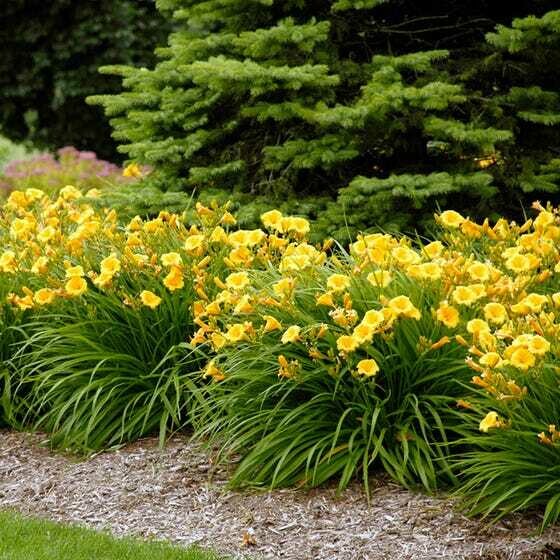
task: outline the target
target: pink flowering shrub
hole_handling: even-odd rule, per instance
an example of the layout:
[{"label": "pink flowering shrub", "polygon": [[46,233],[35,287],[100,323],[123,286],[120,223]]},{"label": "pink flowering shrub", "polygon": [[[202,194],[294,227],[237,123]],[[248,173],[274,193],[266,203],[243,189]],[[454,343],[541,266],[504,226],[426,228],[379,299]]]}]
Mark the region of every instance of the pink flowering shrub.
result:
[{"label": "pink flowering shrub", "polygon": [[59,149],[56,155],[45,153],[29,159],[11,161],[5,168],[3,173],[0,177],[0,193],[15,190],[24,190],[28,188],[38,188],[47,192],[52,192],[70,184],[82,190],[99,189],[117,184],[125,184],[137,179],[133,177],[124,177],[122,167],[97,158],[96,153],[89,151],[80,151],[71,146]]}]

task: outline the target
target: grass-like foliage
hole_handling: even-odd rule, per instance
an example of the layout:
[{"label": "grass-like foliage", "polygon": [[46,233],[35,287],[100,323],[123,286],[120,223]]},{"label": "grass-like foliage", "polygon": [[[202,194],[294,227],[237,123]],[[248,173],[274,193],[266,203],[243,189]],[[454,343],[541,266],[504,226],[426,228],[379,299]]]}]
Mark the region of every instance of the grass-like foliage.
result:
[{"label": "grass-like foliage", "polygon": [[523,384],[528,391],[522,400],[507,400],[493,398],[484,392],[477,395],[477,405],[482,410],[492,409],[498,416],[499,428],[481,434],[478,424],[472,426],[461,443],[468,450],[461,454],[456,466],[461,475],[461,485],[457,493],[463,497],[466,509],[472,514],[499,518],[511,512],[535,508],[544,510],[543,528],[558,521],[560,514],[560,432],[556,429],[560,418],[560,403],[558,397],[558,370],[551,364],[544,364],[538,376],[530,375],[518,376],[518,382]]},{"label": "grass-like foliage", "polygon": [[184,424],[193,381],[191,377],[203,364],[200,354],[183,342],[185,333],[192,327],[189,292],[183,292],[180,297],[171,297],[155,311],[127,307],[115,296],[91,294],[86,305],[74,306],[63,315],[46,315],[28,328],[29,338],[22,344],[11,362],[12,371],[17,372],[16,396],[23,395],[19,406],[23,422],[30,420],[39,428],[52,434],[52,443],[58,446],[89,451],[132,440],[158,431],[162,442],[168,432]]},{"label": "grass-like foliage", "polygon": [[193,324],[192,305],[207,273],[211,277],[223,268],[220,245],[207,246],[207,239],[225,212],[209,210],[198,226],[187,228],[175,214],[163,213],[157,218],[145,221],[137,217],[127,224],[120,224],[114,212],[94,210],[79,190],[69,187],[51,199],[38,190],[14,191],[5,206],[0,232],[4,247],[0,262],[0,294],[2,298],[1,387],[3,419],[17,426],[30,426],[50,432],[52,444],[89,452],[159,431],[162,442],[167,432],[185,424],[192,383],[190,377],[202,367],[201,352],[185,342],[197,327]]},{"label": "grass-like foliage", "polygon": [[[521,225],[505,222],[477,224],[451,210],[437,217],[443,229],[439,240],[429,243],[383,234],[364,235],[351,245],[348,253],[327,243],[321,248],[278,241],[283,257],[263,270],[248,266],[221,279],[221,290],[212,301],[199,302],[194,314],[205,327],[193,342],[207,344],[216,354],[204,372],[214,379],[197,409],[196,424],[200,435],[221,443],[224,457],[240,457],[231,483],[238,486],[316,485],[335,477],[342,488],[358,473],[367,487],[368,474],[380,467],[403,485],[432,489],[442,483],[460,483],[473,512],[499,514],[547,503],[545,524],[556,518],[555,465],[558,411],[553,401],[558,389],[551,372],[556,371],[559,329],[555,318],[560,302],[556,273],[560,268],[558,212],[535,204],[539,216]],[[284,230],[284,216],[274,211],[262,215],[264,225],[274,233]],[[512,472],[495,468],[497,459],[510,457]],[[531,455],[542,457],[541,466],[532,468]],[[550,399],[541,398],[542,384],[549,389]],[[551,473],[542,486],[541,469]]]},{"label": "grass-like foliage", "polygon": [[12,381],[8,364],[9,361],[13,356],[19,343],[24,339],[24,334],[20,328],[21,323],[23,318],[21,313],[16,310],[6,301],[9,285],[5,282],[0,281],[0,428],[11,425],[17,426],[15,407],[15,401],[12,389]]},{"label": "grass-like foliage", "polygon": [[234,260],[249,259],[255,268],[265,261],[261,245],[266,237],[260,229],[248,233],[246,247],[227,231],[236,221],[225,207],[196,205],[194,221],[187,225],[179,215],[164,211],[151,220],[136,216],[122,224],[115,211],[92,205],[98,195],[67,186],[51,197],[35,188],[11,192],[0,213],[0,240],[3,250],[0,256],[0,320],[2,325],[0,384],[1,421],[19,427],[29,426],[50,432],[52,445],[88,452],[129,441],[147,434],[159,433],[162,443],[167,433],[187,423],[191,399],[198,397],[194,387],[205,383],[199,373],[205,362],[205,350],[188,342],[201,327],[193,316],[195,300],[211,297],[217,288],[213,281]]}]

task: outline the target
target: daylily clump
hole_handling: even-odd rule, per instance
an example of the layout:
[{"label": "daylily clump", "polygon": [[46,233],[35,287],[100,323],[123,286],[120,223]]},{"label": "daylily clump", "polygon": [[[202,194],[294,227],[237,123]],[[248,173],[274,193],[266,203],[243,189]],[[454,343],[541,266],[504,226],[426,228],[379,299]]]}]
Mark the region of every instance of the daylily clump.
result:
[{"label": "daylily clump", "polygon": [[[465,347],[465,365],[475,371],[471,382],[501,400],[521,399],[527,392],[518,373],[537,372],[557,350],[556,341],[560,327],[556,315],[560,302],[560,293],[552,292],[554,276],[560,268],[560,254],[557,247],[560,236],[560,218],[555,210],[537,205],[538,217],[520,226],[500,220],[492,227],[488,221],[478,224],[451,210],[435,217],[443,228],[442,239],[419,247],[405,239],[377,233],[362,236],[351,245],[349,254],[341,255],[308,245],[303,238],[279,237],[284,240],[282,257],[274,259],[274,248],[268,244],[264,258],[277,263],[272,276],[268,270],[267,282],[248,271],[247,263],[239,263],[225,279],[217,281],[223,288],[211,302],[200,302],[197,319],[203,327],[196,337],[196,344],[208,341],[215,351],[221,350],[224,336],[229,344],[250,343],[262,337],[277,337],[282,345],[296,345],[297,351],[324,363],[325,371],[352,371],[357,377],[381,379],[384,372],[374,359],[376,340],[391,336],[401,321],[417,321],[426,316],[441,324],[448,336],[429,345],[434,351],[446,344],[459,344]],[[262,216],[263,225],[276,235],[286,231],[281,213],[272,210]],[[308,313],[299,324],[286,325],[286,315],[304,306]],[[243,336],[231,337],[231,329],[236,318],[243,318]],[[286,368],[281,365],[278,372],[281,377],[297,378],[297,360],[293,360],[292,375],[284,375]],[[415,285],[412,296],[405,287]]]}]

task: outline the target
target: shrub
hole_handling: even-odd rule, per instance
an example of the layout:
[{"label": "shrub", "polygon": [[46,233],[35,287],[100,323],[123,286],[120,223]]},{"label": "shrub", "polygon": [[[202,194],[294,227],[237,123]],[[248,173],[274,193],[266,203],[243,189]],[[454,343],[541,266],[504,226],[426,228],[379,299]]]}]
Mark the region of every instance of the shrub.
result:
[{"label": "shrub", "polygon": [[[158,433],[162,444],[169,432],[186,424],[190,397],[194,385],[193,374],[204,364],[202,356],[184,343],[184,334],[192,329],[191,305],[193,291],[185,290],[178,295],[165,297],[156,310],[124,305],[119,296],[93,293],[78,304],[67,308],[60,305],[55,314],[45,314],[24,327],[28,338],[19,344],[19,351],[10,359],[17,411],[23,425],[31,425],[51,434],[50,441],[54,446],[88,452],[135,440],[143,436]],[[143,287],[149,287],[149,282],[144,282]]]},{"label": "shrub", "polygon": [[[295,284],[294,292],[277,302],[272,287],[281,285],[287,276],[265,273],[252,276],[256,294],[248,293],[252,301],[261,299],[267,302],[239,320],[253,324],[254,331],[247,329],[247,339],[219,354],[212,366],[220,369],[226,379],[209,387],[211,405],[201,413],[201,434],[214,436],[228,454],[241,452],[242,458],[232,479],[234,485],[257,485],[282,486],[299,484],[314,486],[334,477],[342,489],[359,472],[367,488],[370,471],[381,466],[405,487],[420,484],[431,491],[445,480],[450,483],[453,477],[448,465],[449,443],[457,420],[451,409],[464,391],[459,382],[467,383],[469,376],[461,346],[443,343],[436,351],[437,341],[445,341],[446,328],[425,312],[422,319],[387,317],[388,307],[379,307],[381,293],[388,297],[407,292],[418,309],[432,308],[435,293],[413,284],[405,277],[394,277],[391,290],[382,290],[365,280],[370,271],[352,276],[352,284],[344,295],[334,296],[337,307],[329,313],[329,306],[317,307],[317,297],[323,297],[327,278],[350,272],[354,263],[348,262],[344,266],[288,276]],[[343,351],[340,346],[358,319],[379,314],[387,316],[377,327],[367,328],[369,338],[374,331],[376,340],[364,341],[360,351]],[[290,324],[299,330],[293,344],[279,340],[282,333],[289,334]],[[279,331],[269,333],[272,315]],[[231,313],[226,305],[224,315],[231,326]],[[222,330],[227,339],[230,326]]]},{"label": "shrub", "polygon": [[526,392],[522,399],[482,392],[472,398],[483,418],[485,414],[490,414],[490,420],[497,416],[494,426],[485,433],[479,432],[479,423],[473,421],[461,444],[468,450],[462,453],[454,468],[461,473],[460,484],[457,494],[463,498],[463,505],[470,514],[500,518],[513,512],[537,509],[544,511],[542,529],[557,522],[560,516],[559,447],[560,433],[557,429],[560,410],[558,403],[558,389],[556,360],[550,360],[536,373],[510,375],[511,381],[522,386]]},{"label": "shrub", "polygon": [[6,138],[0,136],[0,173],[3,173],[6,165],[15,160],[20,160],[32,157],[33,153],[28,147],[21,144],[17,144],[12,142]]},{"label": "shrub", "polygon": [[94,150],[106,158],[115,158],[115,146],[110,137],[110,128],[100,112],[86,105],[84,97],[102,89],[117,92],[118,80],[99,76],[96,69],[102,64],[150,64],[153,60],[153,48],[164,41],[170,28],[168,19],[160,15],[153,0],[102,0],[95,2],[75,2],[64,0],[44,2],[40,0],[11,0],[6,2],[1,17],[0,42],[3,46],[3,55],[0,64],[0,87],[2,94],[0,105],[0,129],[11,139],[20,141],[30,139],[39,147],[53,149],[70,143],[82,150]]},{"label": "shrub", "polygon": [[[138,178],[133,176],[123,176],[123,170],[118,166],[109,162],[98,159],[95,153],[90,151],[79,151],[72,147],[58,149],[56,157],[50,153],[41,154],[19,160],[12,160],[5,168],[0,178],[0,188],[6,192],[13,190],[39,189],[49,193],[55,193],[66,185],[71,185],[81,189],[88,190],[92,189],[96,190],[128,183]],[[136,176],[140,175],[143,170],[137,169]]]},{"label": "shrub", "polygon": [[[254,196],[247,193],[231,193],[225,189],[211,188],[189,193],[182,191],[167,191],[157,178],[151,173],[139,181],[115,181],[102,190],[99,197],[90,203],[98,208],[109,207],[116,210],[121,220],[130,219],[136,215],[156,217],[161,211],[169,211],[183,215],[187,221],[193,221],[196,217],[196,202],[206,205],[217,202],[222,205],[226,204],[235,215],[239,228],[254,229],[261,227],[260,215],[270,208],[270,199],[265,196]],[[330,201],[328,197],[318,195],[317,197],[289,198],[278,204],[278,209],[288,214],[294,214],[308,219],[313,225],[309,238],[317,244],[327,237],[328,223],[322,216]],[[340,240],[347,243],[350,239],[348,230],[340,231]]]},{"label": "shrub", "polygon": [[490,7],[486,1],[461,3],[451,0],[428,6],[412,2],[265,2],[231,1],[226,5],[188,0],[162,0],[159,7],[173,10],[176,27],[167,46],[158,50],[159,62],[149,70],[110,65],[101,71],[124,78],[121,94],[92,96],[89,102],[102,105],[111,121],[120,151],[129,158],[153,166],[170,187],[201,190],[214,186],[268,197],[269,208],[291,196],[321,195],[336,199],[325,214],[322,228],[336,237],[379,225],[387,229],[421,226],[430,220],[435,202],[474,214],[513,213],[528,196],[559,192],[558,128],[560,103],[558,77],[559,13],[553,1],[512,3],[506,7]]},{"label": "shrub", "polygon": [[106,188],[100,192],[100,196],[91,202],[92,206],[100,209],[108,207],[113,209],[118,213],[119,219],[124,221],[132,219],[137,215],[151,218],[156,217],[162,212],[168,212],[187,215],[192,220],[196,215],[193,197],[183,192],[169,192],[163,191],[151,182],[149,177],[140,181],[128,181],[114,186],[117,188]]},{"label": "shrub", "polygon": [[[498,259],[502,254],[517,271],[517,279],[510,287],[500,286],[508,309],[508,319],[496,333],[501,339],[493,350],[492,362],[477,368],[477,374],[473,377],[469,401],[478,416],[466,418],[460,443],[466,450],[458,456],[455,467],[461,474],[458,493],[464,500],[465,507],[470,513],[498,518],[513,512],[536,508],[544,510],[542,528],[555,523],[560,516],[560,487],[558,483],[560,446],[558,390],[559,354],[557,317],[560,304],[560,284],[558,280],[558,211],[542,211],[529,230],[530,220],[522,227],[510,227],[503,223],[502,243],[491,242],[493,258]],[[529,258],[537,266],[531,272],[518,269],[527,265]]]},{"label": "shrub", "polygon": [[[193,301],[200,297],[210,298],[215,290],[211,280],[225,267],[223,257],[240,244],[228,236],[227,228],[236,222],[231,214],[216,204],[210,208],[197,203],[197,221],[187,228],[179,216],[166,211],[147,221],[137,216],[124,226],[113,209],[95,210],[90,201],[98,200],[68,185],[52,198],[36,188],[12,192],[0,212],[0,287],[2,332],[0,394],[4,394],[4,419],[15,425],[33,426],[50,432],[52,445],[88,451],[128,441],[159,429],[160,437],[187,422],[190,402],[204,362],[204,353],[185,342],[198,326],[193,317]],[[263,259],[259,253],[262,230],[250,234],[258,239],[247,252],[254,251],[254,266]]]}]

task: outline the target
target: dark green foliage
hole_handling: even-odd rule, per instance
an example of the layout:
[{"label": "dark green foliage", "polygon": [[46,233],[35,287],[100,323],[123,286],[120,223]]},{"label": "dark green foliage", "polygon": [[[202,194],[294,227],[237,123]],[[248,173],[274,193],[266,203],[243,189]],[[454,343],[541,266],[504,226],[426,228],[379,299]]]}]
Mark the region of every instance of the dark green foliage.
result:
[{"label": "dark green foliage", "polygon": [[100,209],[106,207],[114,208],[118,213],[120,219],[125,223],[136,215],[155,217],[163,210],[180,213],[192,207],[192,197],[183,192],[164,192],[148,180],[137,183],[126,185],[121,185],[103,192],[103,196],[98,199],[92,199],[92,205]]},{"label": "dark green foliage", "polygon": [[159,8],[174,11],[177,30],[158,52],[161,61],[150,70],[121,66],[104,67],[103,73],[123,76],[124,91],[119,95],[95,95],[89,102],[103,105],[113,125],[115,138],[125,156],[154,166],[166,187],[203,190],[214,187],[266,196],[270,207],[291,196],[322,195],[337,200],[323,217],[325,231],[339,235],[380,224],[385,228],[419,226],[437,203],[475,214],[520,210],[520,202],[559,191],[558,165],[560,106],[559,91],[560,13],[554,0],[516,1],[500,7],[484,0],[466,3],[448,0],[429,6],[406,0],[319,1],[230,0],[226,1],[160,0]]},{"label": "dark green foliage", "polygon": [[159,432],[162,443],[168,431],[185,424],[192,375],[201,365],[201,357],[182,342],[193,325],[190,310],[192,294],[188,291],[174,298],[169,308],[162,306],[150,316],[150,328],[146,329],[148,310],[125,307],[117,296],[91,294],[87,305],[69,305],[65,314],[41,317],[25,326],[26,339],[19,342],[19,349],[7,364],[9,368],[13,408],[11,420],[49,432],[52,445],[88,452]]},{"label": "dark green foliage", "polygon": [[24,335],[21,329],[21,325],[26,322],[26,314],[18,313],[12,306],[7,303],[6,299],[10,289],[10,285],[5,282],[0,282],[0,428],[10,425],[16,424],[14,414],[13,388],[9,368],[8,370],[7,363],[14,353],[17,345],[24,339]]},{"label": "dark green foliage", "polygon": [[501,76],[501,80],[494,79],[493,83],[482,82],[486,87],[482,94],[487,95],[497,89],[494,111],[502,111],[501,121],[515,123],[512,129],[516,134],[516,144],[503,151],[504,169],[509,162],[511,168],[518,172],[510,179],[518,181],[513,185],[520,189],[520,193],[530,193],[529,198],[534,198],[540,192],[559,193],[559,165],[560,133],[558,127],[560,123],[560,81],[557,69],[560,65],[560,9],[546,14],[541,18],[531,17],[515,20],[511,27],[498,26],[496,32],[487,34],[487,40],[497,52],[486,59],[486,66],[480,76],[481,81],[488,78],[488,72]]},{"label": "dark green foliage", "polygon": [[[451,174],[447,172],[424,174],[412,174],[392,175],[384,179],[376,178],[356,177],[347,188],[340,189],[337,203],[328,205],[328,209],[319,219],[321,230],[338,239],[347,241],[360,230],[368,227],[371,223],[371,216],[384,217],[383,222],[384,227],[389,230],[400,230],[411,224],[409,212],[411,208],[416,210],[416,225],[423,227],[433,220],[433,200],[442,199],[457,192],[474,197],[490,198],[497,190],[492,184],[492,175],[481,172],[458,174]],[[345,217],[345,223],[341,224],[340,216]]]},{"label": "dark green foliage", "polygon": [[71,144],[81,149],[93,149],[105,157],[114,156],[115,147],[110,138],[110,129],[100,110],[85,105],[84,97],[98,91],[118,91],[118,80],[101,76],[96,72],[99,65],[119,63],[142,65],[152,63],[154,46],[163,42],[171,27],[168,20],[157,12],[153,0],[100,0],[93,2],[77,2],[70,0],[11,0],[3,2],[0,17],[0,43],[2,47],[2,57],[0,61],[0,127],[4,134],[15,140],[32,140],[37,146],[55,148]]},{"label": "dark green foliage", "polygon": [[0,310],[0,331],[1,335],[0,340],[0,428],[8,425],[8,421],[12,413],[12,409],[11,386],[9,372],[5,365],[5,361],[12,355],[13,345],[16,339],[15,335],[17,331],[15,327],[16,323],[13,310],[11,310],[7,304],[2,303]]},{"label": "dark green foliage", "polygon": [[[208,205],[216,200],[221,206],[230,202],[230,209],[235,214],[239,228],[252,229],[263,227],[259,216],[270,208],[271,202],[269,197],[247,193],[230,191],[213,187],[191,193],[185,192],[164,191],[156,181],[149,177],[141,182],[106,189],[101,198],[90,200],[93,206],[114,208],[123,222],[127,221],[136,215],[154,217],[162,210],[184,214],[188,223],[196,222],[195,201]],[[313,242],[322,242],[332,231],[328,214],[324,214],[332,201],[326,196],[309,196],[300,198],[293,195],[277,202],[276,207],[286,215],[295,214],[306,217],[314,223],[310,237]],[[342,231],[341,238],[347,239],[346,231]]]},{"label": "dark green foliage", "polygon": [[[68,300],[54,312],[52,310],[18,313],[6,308],[0,318],[0,327],[4,326],[0,348],[0,417],[12,426],[33,428],[48,432],[53,446],[86,452],[123,443],[158,432],[162,443],[169,432],[186,424],[194,385],[206,357],[186,343],[195,329],[192,318],[192,303],[196,297],[191,278],[184,289],[171,294],[154,311],[135,304],[123,305],[122,294],[115,292],[109,294],[91,288],[81,301]],[[127,275],[128,290],[134,294],[150,287],[157,292],[159,285],[139,270]],[[11,288],[9,284],[0,285],[0,295]],[[221,259],[217,258],[218,271],[222,268]]]}]

